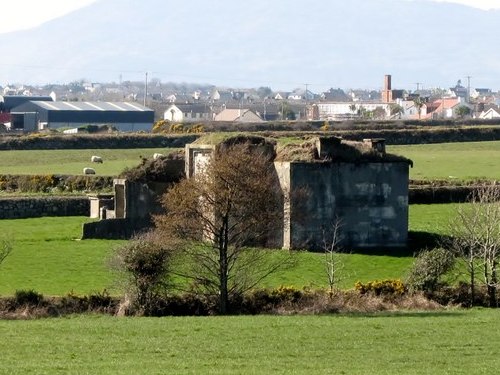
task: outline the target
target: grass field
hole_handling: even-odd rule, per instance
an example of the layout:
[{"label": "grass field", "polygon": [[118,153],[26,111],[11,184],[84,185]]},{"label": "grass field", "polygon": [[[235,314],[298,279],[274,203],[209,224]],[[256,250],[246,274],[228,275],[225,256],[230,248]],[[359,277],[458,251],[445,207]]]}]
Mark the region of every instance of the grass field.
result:
[{"label": "grass field", "polygon": [[[392,146],[388,146],[388,152],[404,155],[414,161],[414,166],[410,171],[410,178],[415,179],[449,179],[451,175],[453,179],[470,179],[477,178],[500,179],[500,141],[492,142],[478,142],[435,144]],[[0,151],[0,174],[81,174],[84,167],[91,166],[96,169],[97,174],[104,175],[117,175],[126,167],[131,167],[140,164],[140,156],[151,157],[155,152],[167,153],[173,149],[126,149],[116,150],[103,149],[99,150],[43,150],[21,151]],[[91,155],[103,156],[105,163],[97,165],[89,162]]]},{"label": "grass field", "polygon": [[[104,149],[94,150],[90,149],[82,150],[40,150],[18,151],[0,151],[0,174],[66,174],[70,175],[81,174],[84,167],[93,167],[98,175],[108,175],[113,176],[117,175],[127,167],[133,167],[141,163],[140,157],[152,158],[154,153],[159,153],[168,154],[175,149],[159,148],[153,148],[151,149]],[[92,155],[97,155],[103,157],[104,163],[100,164],[91,163],[90,159]]]},{"label": "grass field", "polygon": [[2,355],[0,374],[252,374],[495,374],[500,364],[498,349],[500,342],[500,312],[496,310],[474,310],[366,315],[292,316],[255,316],[163,318],[119,318],[107,316],[74,316],[66,318],[23,321],[0,321],[0,351]]},{"label": "grass field", "polygon": [[[1,236],[12,240],[14,250],[0,267],[0,295],[12,295],[16,290],[33,289],[46,295],[64,295],[72,291],[79,294],[88,294],[94,292],[100,292],[105,288],[116,294],[121,292],[114,283],[116,277],[110,271],[107,262],[113,251],[122,241],[93,240],[79,241],[82,223],[90,220],[85,217],[47,217],[42,218],[11,220],[0,220],[0,230]],[[377,279],[403,277],[413,258],[406,256],[399,256],[352,254],[346,254],[341,256],[344,268],[341,274],[340,286],[344,288],[352,288],[355,282],[359,280],[364,282]],[[326,286],[327,281],[325,275],[323,254],[300,252],[296,256],[296,267],[278,272],[263,282],[262,286],[275,287],[282,285],[301,287],[305,286],[320,287]],[[411,230],[445,233],[448,220],[457,205],[411,205],[410,210],[410,226]]]},{"label": "grass field", "polygon": [[397,146],[388,146],[387,150],[392,153],[399,154],[409,158],[414,161],[414,166],[410,171],[410,178],[415,179],[440,179],[444,178],[463,179],[485,178],[490,179],[500,179],[500,141],[494,141],[490,142],[478,142],[456,143],[411,145]]}]

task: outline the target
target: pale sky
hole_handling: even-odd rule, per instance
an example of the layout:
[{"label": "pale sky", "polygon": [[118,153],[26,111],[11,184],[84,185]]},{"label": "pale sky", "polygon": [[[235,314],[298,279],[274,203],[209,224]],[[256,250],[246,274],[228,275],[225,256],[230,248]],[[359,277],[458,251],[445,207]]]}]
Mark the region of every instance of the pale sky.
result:
[{"label": "pale sky", "polygon": [[[93,3],[98,0],[15,0],[9,2],[9,6],[4,6],[0,14],[0,33],[8,32],[32,28],[37,26],[52,19],[57,18],[77,9]],[[491,9],[500,9],[500,0],[430,0],[433,1],[441,1],[457,3],[474,7],[486,10]]]},{"label": "pale sky", "polygon": [[4,5],[0,14],[0,33],[8,32],[32,28],[52,19],[57,18],[77,9],[95,2],[97,0],[15,0],[13,1],[8,1],[8,5]]},{"label": "pale sky", "polygon": [[431,1],[445,2],[456,3],[478,8],[485,10],[492,9],[500,9],[500,0],[433,0]]}]

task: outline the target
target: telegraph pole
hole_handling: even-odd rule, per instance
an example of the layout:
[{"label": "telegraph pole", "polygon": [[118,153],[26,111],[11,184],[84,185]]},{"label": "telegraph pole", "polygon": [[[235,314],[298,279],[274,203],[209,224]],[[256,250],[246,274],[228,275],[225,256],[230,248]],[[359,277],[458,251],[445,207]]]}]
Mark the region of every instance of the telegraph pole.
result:
[{"label": "telegraph pole", "polygon": [[469,76],[466,76],[467,80],[467,95],[466,102],[469,103],[470,101],[470,79],[473,77]]},{"label": "telegraph pole", "polygon": [[308,102],[308,88],[309,84],[307,83],[305,83],[305,111],[304,116],[305,120],[307,120],[307,116],[308,108],[307,110]]},{"label": "telegraph pole", "polygon": [[148,72],[145,72],[145,85],[144,102],[144,106],[146,106],[146,100],[148,92]]}]

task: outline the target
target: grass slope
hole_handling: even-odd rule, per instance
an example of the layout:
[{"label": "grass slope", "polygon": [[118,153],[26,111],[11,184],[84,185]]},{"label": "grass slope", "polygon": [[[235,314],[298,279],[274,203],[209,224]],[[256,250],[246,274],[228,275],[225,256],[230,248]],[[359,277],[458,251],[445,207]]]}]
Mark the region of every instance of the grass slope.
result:
[{"label": "grass slope", "polygon": [[[84,167],[93,167],[98,175],[118,175],[126,167],[133,167],[141,163],[140,157],[152,158],[154,153],[159,153],[168,154],[175,149],[159,148],[152,149],[102,149],[94,150],[90,149],[82,150],[40,150],[18,151],[0,151],[0,174],[66,174],[70,175],[81,174]],[[92,155],[97,155],[103,157],[104,163],[100,164],[91,163],[90,159]]]},{"label": "grass slope", "polygon": [[0,321],[2,363],[0,374],[217,374],[478,374],[495,373],[500,363],[497,349],[500,344],[500,325],[499,312],[494,309],[444,312],[346,316],[257,316],[162,318],[120,318],[105,316],[75,316],[67,318],[25,321]]},{"label": "grass slope", "polygon": [[[83,217],[47,217],[41,218],[10,220],[0,220],[0,232],[4,238],[11,239],[14,249],[12,253],[0,267],[0,295],[12,295],[16,290],[33,289],[46,295],[64,295],[71,291],[80,294],[102,291],[105,287],[113,293],[121,293],[114,285],[114,277],[106,264],[113,251],[123,241],[92,240],[78,241],[81,234],[81,225],[90,219]],[[412,262],[412,258],[407,256],[366,255],[362,254],[343,254],[342,258],[343,268],[340,274],[340,287],[351,288],[358,279],[363,282],[378,279],[403,277]],[[323,254],[299,252],[296,255],[296,266],[273,274],[263,282],[262,286],[275,287],[282,285],[301,287],[324,287],[327,282]],[[411,205],[410,210],[410,229],[445,234],[447,221],[457,205]]]},{"label": "grass slope", "polygon": [[411,159],[414,163],[414,167],[410,170],[410,178],[415,179],[444,179],[452,178],[468,180],[477,178],[500,179],[500,141],[493,141],[489,142],[477,142],[411,145],[397,146],[388,146],[387,151],[391,153],[399,154]]}]

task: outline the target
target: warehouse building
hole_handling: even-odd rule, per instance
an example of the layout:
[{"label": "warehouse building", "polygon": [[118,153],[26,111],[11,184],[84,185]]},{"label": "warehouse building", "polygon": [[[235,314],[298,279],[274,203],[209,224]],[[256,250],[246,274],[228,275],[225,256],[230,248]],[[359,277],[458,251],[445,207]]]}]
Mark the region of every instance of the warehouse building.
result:
[{"label": "warehouse building", "polygon": [[12,109],[19,106],[31,101],[44,101],[53,102],[54,98],[50,96],[35,96],[13,95],[9,95],[1,96],[0,94],[0,112],[7,113],[11,113]]},{"label": "warehouse building", "polygon": [[75,128],[87,125],[110,125],[116,128],[120,131],[128,132],[137,131],[150,131],[154,121],[154,111],[137,103],[121,102],[59,102],[37,101],[30,101],[11,109],[12,116],[17,115],[23,120],[16,124],[16,128],[28,131],[47,129],[70,128]]}]

